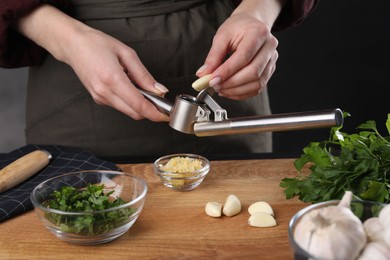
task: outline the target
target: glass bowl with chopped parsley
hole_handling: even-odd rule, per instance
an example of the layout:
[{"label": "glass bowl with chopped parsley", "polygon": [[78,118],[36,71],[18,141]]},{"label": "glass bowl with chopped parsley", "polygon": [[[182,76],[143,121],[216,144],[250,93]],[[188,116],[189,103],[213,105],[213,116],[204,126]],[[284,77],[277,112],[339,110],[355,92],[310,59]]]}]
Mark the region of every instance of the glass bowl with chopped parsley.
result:
[{"label": "glass bowl with chopped parsley", "polygon": [[38,185],[33,191],[30,198],[34,207],[36,213],[45,226],[57,237],[65,241],[78,244],[89,245],[105,243],[109,242],[126,233],[136,221],[142,210],[147,192],[147,183],[141,178],[131,174],[115,171],[92,170],[67,173],[47,180]]},{"label": "glass bowl with chopped parsley", "polygon": [[160,177],[161,180],[164,185],[165,186],[171,189],[181,191],[189,191],[194,189],[198,187],[203,181],[206,176],[210,170],[210,163],[208,159],[200,155],[194,154],[187,154],[172,154],[161,157],[154,162],[153,166],[155,174]]}]

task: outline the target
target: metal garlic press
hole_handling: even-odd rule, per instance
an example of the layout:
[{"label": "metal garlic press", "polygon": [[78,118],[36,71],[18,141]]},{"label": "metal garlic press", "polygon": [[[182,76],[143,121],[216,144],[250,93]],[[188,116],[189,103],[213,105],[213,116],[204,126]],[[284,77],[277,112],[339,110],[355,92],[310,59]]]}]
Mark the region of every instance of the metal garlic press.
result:
[{"label": "metal garlic press", "polygon": [[194,134],[199,137],[208,136],[255,133],[260,132],[272,132],[339,126],[343,125],[343,118],[342,111],[338,108],[329,110],[319,111],[278,114],[263,116],[252,116],[232,118],[228,118],[226,110],[221,107],[212,97],[214,93],[214,89],[210,87],[200,91],[196,97],[185,94],[178,95],[173,103],[167,99],[141,89],[140,92],[158,108],[160,112],[170,116],[169,126],[174,129],[181,132],[189,134]]}]

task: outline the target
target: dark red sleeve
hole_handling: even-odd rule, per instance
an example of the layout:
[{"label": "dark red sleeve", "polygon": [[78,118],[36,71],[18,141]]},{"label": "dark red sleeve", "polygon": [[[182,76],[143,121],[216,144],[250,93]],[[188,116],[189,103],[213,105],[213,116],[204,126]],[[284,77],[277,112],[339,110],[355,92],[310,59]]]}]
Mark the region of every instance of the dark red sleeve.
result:
[{"label": "dark red sleeve", "polygon": [[67,10],[70,5],[68,0],[1,0],[0,3],[0,67],[9,68],[36,65],[40,63],[44,57],[45,53],[45,50],[13,29],[11,25],[15,20],[31,11],[40,5],[46,3],[51,4],[63,10]]},{"label": "dark red sleeve", "polygon": [[[278,31],[298,24],[304,20],[306,16],[310,14],[316,5],[318,4],[319,0],[287,0],[287,1],[280,14],[277,20],[276,20],[272,29],[274,31]],[[234,0],[235,4],[238,5],[241,3],[241,0]]]},{"label": "dark red sleeve", "polygon": [[319,0],[287,0],[287,1],[273,27],[273,31],[279,31],[295,25],[297,25],[303,21],[314,9],[318,5]]}]

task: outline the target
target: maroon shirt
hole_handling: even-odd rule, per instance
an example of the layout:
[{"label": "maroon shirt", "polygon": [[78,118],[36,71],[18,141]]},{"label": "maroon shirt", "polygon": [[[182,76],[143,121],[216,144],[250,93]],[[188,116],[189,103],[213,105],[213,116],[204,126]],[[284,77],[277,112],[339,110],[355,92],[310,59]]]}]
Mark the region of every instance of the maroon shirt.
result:
[{"label": "maroon shirt", "polygon": [[[71,7],[70,0],[0,0],[0,67],[9,68],[13,68],[27,66],[39,65],[47,53],[45,50],[33,42],[16,31],[12,27],[12,23],[19,18],[40,5],[44,3],[52,4],[65,12],[69,12]],[[286,4],[274,25],[273,30],[280,30],[299,24],[314,8],[317,4],[319,0],[288,0],[287,4]]]}]

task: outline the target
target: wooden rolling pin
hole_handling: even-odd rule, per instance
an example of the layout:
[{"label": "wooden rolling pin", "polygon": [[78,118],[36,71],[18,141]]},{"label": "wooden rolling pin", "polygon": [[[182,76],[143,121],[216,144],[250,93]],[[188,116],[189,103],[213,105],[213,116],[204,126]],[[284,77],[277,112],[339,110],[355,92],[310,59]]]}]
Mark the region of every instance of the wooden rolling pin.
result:
[{"label": "wooden rolling pin", "polygon": [[19,184],[38,172],[42,169],[47,166],[52,156],[49,152],[42,150],[36,150],[16,160],[2,169],[0,172],[0,193],[1,193]]}]

